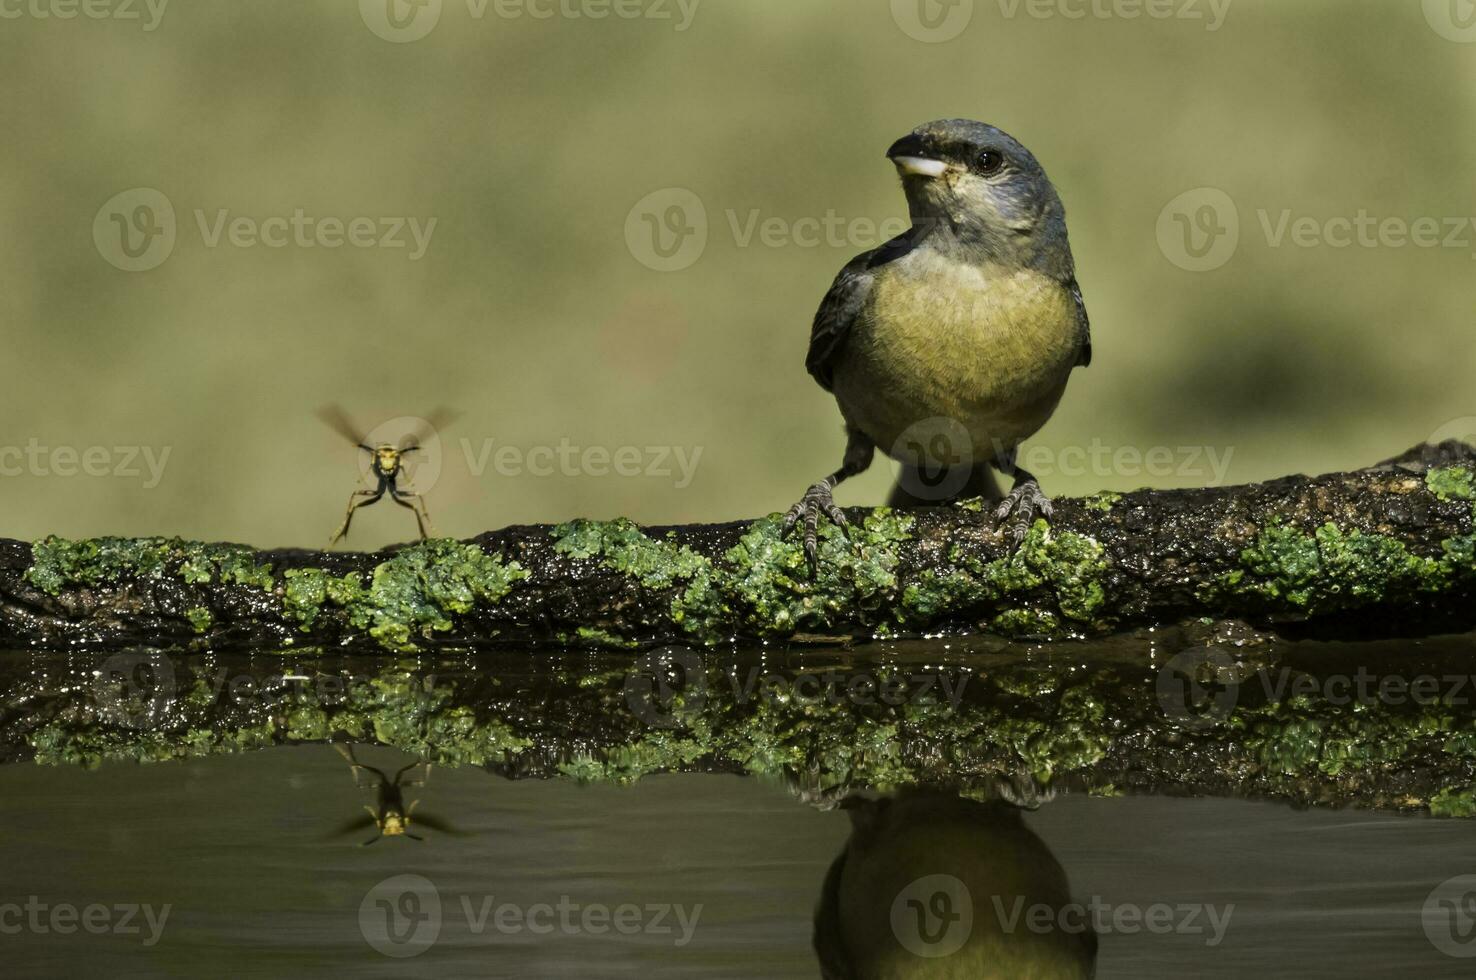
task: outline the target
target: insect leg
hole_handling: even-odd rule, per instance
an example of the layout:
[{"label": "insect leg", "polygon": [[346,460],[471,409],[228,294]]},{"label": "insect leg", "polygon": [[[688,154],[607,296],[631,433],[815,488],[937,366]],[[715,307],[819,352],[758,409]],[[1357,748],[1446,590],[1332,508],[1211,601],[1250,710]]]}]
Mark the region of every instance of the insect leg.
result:
[{"label": "insect leg", "polygon": [[330,540],[330,546],[335,544],[347,535],[353,515],[358,508],[375,504],[384,494],[383,488],[375,490],[362,489],[354,491],[350,496],[343,523]]}]

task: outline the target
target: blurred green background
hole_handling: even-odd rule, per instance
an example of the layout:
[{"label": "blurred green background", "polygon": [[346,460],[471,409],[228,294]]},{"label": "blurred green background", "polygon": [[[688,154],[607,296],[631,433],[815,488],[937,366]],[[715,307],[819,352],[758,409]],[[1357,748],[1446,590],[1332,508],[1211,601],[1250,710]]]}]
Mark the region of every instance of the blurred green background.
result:
[{"label": "blurred green background", "polygon": [[[980,117],[1012,132],[1036,152],[1062,192],[1095,335],[1096,363],[1075,375],[1059,412],[1037,438],[1048,493],[1202,484],[1218,475],[1181,446],[1233,454],[1219,480],[1242,481],[1372,463],[1447,427],[1475,438],[1476,54],[1459,0],[1232,0],[1218,21],[1207,0],[1190,4],[1201,18],[1128,16],[1135,4],[995,0],[939,8],[933,0],[688,0],[621,0],[627,18],[600,0],[451,0],[418,8],[393,0],[408,29],[389,27],[387,0],[173,0],[156,21],[144,1],[91,0],[91,10],[142,16],[94,19],[66,0],[3,0],[0,22],[0,268],[5,367],[0,399],[1,535],[168,534],[321,547],[359,478],[355,452],[313,417],[321,404],[338,401],[366,428],[448,404],[465,414],[442,433],[438,478],[420,474],[440,532],[464,536],[509,523],[626,515],[649,523],[733,519],[781,509],[839,461],[843,440],[836,407],[803,370],[810,317],[836,270],[906,211],[884,149],[918,122],[945,116]],[[220,216],[260,223],[302,211],[306,219],[394,219],[436,220],[423,256],[408,248],[210,243]],[[1273,236],[1281,219],[1354,217],[1362,211],[1377,219],[1467,221],[1453,246],[1296,244]],[[1178,266],[1170,202],[1199,187],[1222,190],[1239,222],[1238,247],[1208,272]],[[383,504],[358,518],[350,545],[376,546],[413,535],[411,515]],[[535,447],[620,451],[636,475],[599,475],[599,456],[545,477]],[[843,503],[880,502],[891,479],[883,461],[838,494]],[[157,190],[175,212],[170,250],[160,207],[140,212],[138,187]],[[130,272],[118,221],[153,250]],[[1101,453],[1168,450],[1154,471]],[[650,248],[652,230],[681,247],[667,260]],[[1182,220],[1205,231],[1202,191]],[[1077,465],[1068,448],[1096,449],[1098,464]],[[671,449],[697,464],[687,483]],[[931,40],[919,14],[943,18]],[[92,472],[68,475],[90,449]]]}]

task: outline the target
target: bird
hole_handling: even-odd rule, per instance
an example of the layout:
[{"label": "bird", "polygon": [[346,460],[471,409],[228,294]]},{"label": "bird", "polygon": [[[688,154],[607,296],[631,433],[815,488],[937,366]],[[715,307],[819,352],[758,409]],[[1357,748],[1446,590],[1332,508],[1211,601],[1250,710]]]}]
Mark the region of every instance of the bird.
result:
[{"label": "bird", "polygon": [[[994,125],[967,119],[944,119],[923,124],[890,145],[887,155],[899,174],[911,221],[909,230],[846,263],[825,295],[813,320],[805,368],[821,386],[835,396],[848,438],[841,467],[808,489],[783,518],[784,535],[803,525],[804,549],[812,570],[817,568],[818,518],[826,517],[845,531],[849,522],[832,497],[836,485],[869,469],[878,448],[902,465],[889,504],[909,507],[979,496],[1001,501],[991,515],[1016,550],[1037,518],[1050,519],[1053,507],[1034,476],[1017,464],[1017,449],[1053,415],[1074,369],[1092,363],[1091,329],[1071,252],[1061,197],[1035,156],[1020,142]],[[1012,491],[1003,495],[992,474],[993,469],[1013,478]]]}]

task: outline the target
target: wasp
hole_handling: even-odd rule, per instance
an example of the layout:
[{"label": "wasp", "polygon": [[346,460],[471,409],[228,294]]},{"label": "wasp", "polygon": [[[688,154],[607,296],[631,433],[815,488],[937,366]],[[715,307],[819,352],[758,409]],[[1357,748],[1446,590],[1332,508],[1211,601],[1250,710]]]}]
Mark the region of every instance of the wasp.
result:
[{"label": "wasp", "polygon": [[[401,768],[391,777],[378,768],[358,763],[351,746],[335,742],[335,747],[349,764],[356,786],[364,787],[363,777],[366,773],[371,778],[376,797],[376,806],[364,805],[368,815],[356,818],[340,828],[335,836],[376,827],[377,834],[362,842],[360,846],[368,846],[387,836],[403,836],[419,842],[424,838],[410,831],[411,817],[420,800],[412,800],[407,807],[402,796],[404,788],[425,785],[429,778],[430,763],[423,761],[413,762]],[[453,834],[458,832],[427,813],[415,817],[415,823],[430,829]],[[418,776],[406,777],[416,769],[423,770]]]},{"label": "wasp", "polygon": [[406,474],[404,460],[405,456],[421,451],[421,443],[429,432],[433,432],[453,421],[457,414],[441,408],[433,413],[419,432],[408,435],[397,445],[385,443],[369,445],[338,406],[329,406],[318,411],[319,418],[370,456],[371,471],[376,482],[375,489],[358,489],[351,494],[342,524],[330,540],[330,546],[337,543],[347,535],[353,516],[359,508],[375,504],[387,494],[397,504],[412,510],[416,517],[420,538],[425,540],[433,529],[423,495],[400,486],[399,482]]}]

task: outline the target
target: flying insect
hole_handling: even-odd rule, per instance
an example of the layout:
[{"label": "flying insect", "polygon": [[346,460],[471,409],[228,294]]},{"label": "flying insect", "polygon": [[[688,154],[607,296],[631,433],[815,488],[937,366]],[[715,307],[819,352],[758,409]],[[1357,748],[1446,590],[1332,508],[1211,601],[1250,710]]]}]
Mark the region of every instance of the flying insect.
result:
[{"label": "flying insect", "polygon": [[370,456],[370,470],[377,485],[372,489],[358,489],[351,494],[342,524],[330,540],[330,546],[342,540],[348,533],[353,516],[359,508],[375,504],[387,494],[397,504],[412,510],[416,517],[420,538],[425,540],[432,531],[430,516],[421,493],[402,488],[399,484],[402,479],[408,479],[404,457],[422,450],[421,444],[427,436],[454,420],[457,414],[443,408],[435,411],[420,429],[402,439],[398,445],[386,443],[370,444],[337,405],[319,409],[318,416],[326,424]]},{"label": "flying insect", "polygon": [[[420,800],[412,800],[407,807],[402,796],[404,788],[424,785],[429,779],[430,763],[422,761],[413,762],[401,768],[391,777],[378,768],[358,763],[350,746],[335,742],[335,747],[349,764],[356,786],[364,787],[363,774],[370,775],[376,795],[376,806],[364,805],[367,815],[356,818],[339,828],[334,837],[375,827],[377,833],[359,845],[368,846],[387,836],[403,836],[419,842],[424,838],[410,831],[412,815]],[[414,818],[415,823],[430,829],[452,834],[458,832],[431,815],[422,814]],[[423,773],[416,778],[407,779],[406,774],[423,767]]]}]

